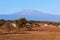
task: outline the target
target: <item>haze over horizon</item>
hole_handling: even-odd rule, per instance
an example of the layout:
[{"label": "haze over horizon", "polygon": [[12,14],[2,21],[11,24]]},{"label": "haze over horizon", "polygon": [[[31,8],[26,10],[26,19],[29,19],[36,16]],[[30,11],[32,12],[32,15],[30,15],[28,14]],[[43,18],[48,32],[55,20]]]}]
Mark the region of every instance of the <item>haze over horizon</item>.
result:
[{"label": "haze over horizon", "polygon": [[60,15],[60,0],[0,0],[0,14],[11,14],[25,9],[26,11],[26,9],[37,10],[48,14],[59,15]]}]

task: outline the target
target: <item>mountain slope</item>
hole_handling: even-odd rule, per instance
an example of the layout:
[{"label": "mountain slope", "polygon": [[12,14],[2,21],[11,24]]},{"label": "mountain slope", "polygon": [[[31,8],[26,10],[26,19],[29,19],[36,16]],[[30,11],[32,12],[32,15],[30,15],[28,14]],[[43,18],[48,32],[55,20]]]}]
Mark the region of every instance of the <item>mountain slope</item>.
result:
[{"label": "mountain slope", "polygon": [[11,14],[3,15],[0,14],[0,19],[12,20],[21,18],[22,17],[23,17],[29,20],[35,20],[48,21],[60,21],[60,16],[58,15],[45,14],[45,13],[39,11],[33,10],[25,10]]}]

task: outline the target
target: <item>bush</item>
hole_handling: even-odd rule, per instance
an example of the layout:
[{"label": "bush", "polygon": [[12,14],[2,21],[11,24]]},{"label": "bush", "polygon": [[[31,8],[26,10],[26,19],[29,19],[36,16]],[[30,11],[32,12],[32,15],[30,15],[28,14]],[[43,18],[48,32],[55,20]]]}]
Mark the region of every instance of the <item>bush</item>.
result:
[{"label": "bush", "polygon": [[1,19],[0,22],[0,26],[2,26],[5,22],[5,20]]}]

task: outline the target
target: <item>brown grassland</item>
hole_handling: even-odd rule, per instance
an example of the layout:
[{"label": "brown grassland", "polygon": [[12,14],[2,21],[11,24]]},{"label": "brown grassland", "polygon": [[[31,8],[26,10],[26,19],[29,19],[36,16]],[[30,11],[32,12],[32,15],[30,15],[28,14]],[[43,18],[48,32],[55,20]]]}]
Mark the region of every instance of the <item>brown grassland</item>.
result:
[{"label": "brown grassland", "polygon": [[26,31],[26,33],[20,34],[8,34],[0,35],[0,40],[60,40],[60,32],[55,32],[43,31]]},{"label": "brown grassland", "polygon": [[[19,19],[18,21],[14,21],[14,22],[7,21],[5,22],[5,21],[2,22],[2,21],[0,21],[0,25],[1,27],[0,27],[0,40],[60,40],[60,23],[54,23],[54,22],[47,22],[47,24],[43,22],[43,23],[39,23],[39,22],[36,25],[35,22],[33,21],[34,23],[30,23],[30,22],[25,23],[25,19],[23,18],[23,19]],[[14,26],[11,23],[16,24],[16,26]],[[1,24],[1,23],[3,23]],[[23,20],[23,21],[22,21]],[[38,24],[39,23],[39,24]],[[24,25],[23,24],[24,24]],[[27,25],[26,24],[27,24]],[[2,25],[2,26],[1,25]],[[23,25],[23,26],[22,26]]]}]

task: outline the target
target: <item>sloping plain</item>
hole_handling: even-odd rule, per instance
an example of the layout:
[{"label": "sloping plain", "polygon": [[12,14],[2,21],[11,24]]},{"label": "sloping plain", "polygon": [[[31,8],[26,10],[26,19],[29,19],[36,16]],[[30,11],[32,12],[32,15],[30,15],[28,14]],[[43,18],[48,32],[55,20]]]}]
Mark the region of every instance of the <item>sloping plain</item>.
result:
[{"label": "sloping plain", "polygon": [[60,40],[60,32],[55,32],[43,31],[25,31],[29,34],[12,34],[0,35],[0,40]]},{"label": "sloping plain", "polygon": [[[37,27],[35,27],[34,26],[33,31],[20,31],[22,32],[19,31],[16,33],[9,34],[11,33],[3,34],[0,35],[0,40],[60,40],[60,28],[56,27],[49,27],[51,28],[47,27],[39,27],[41,28]],[[23,29],[24,29],[24,28],[23,27]],[[35,29],[35,30],[34,31],[34,29]],[[18,33],[19,32],[21,33]]]}]

